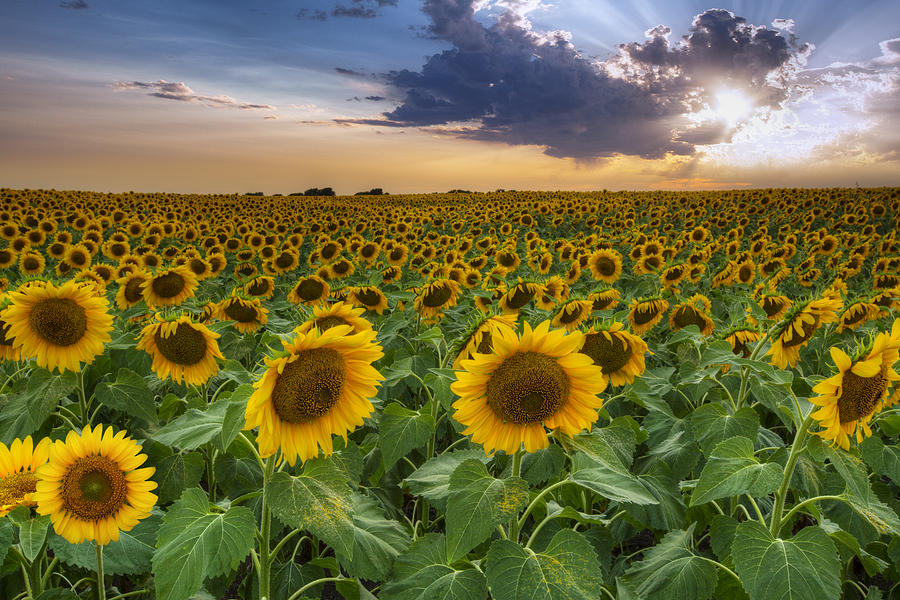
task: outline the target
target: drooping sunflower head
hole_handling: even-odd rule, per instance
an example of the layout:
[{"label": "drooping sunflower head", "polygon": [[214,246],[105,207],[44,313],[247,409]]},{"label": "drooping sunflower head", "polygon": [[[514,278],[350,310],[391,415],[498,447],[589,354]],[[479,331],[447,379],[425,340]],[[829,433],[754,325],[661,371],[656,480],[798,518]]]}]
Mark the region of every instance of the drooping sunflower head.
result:
[{"label": "drooping sunflower head", "polygon": [[187,267],[182,265],[157,271],[142,287],[142,291],[145,302],[149,307],[162,306],[170,306],[179,304],[188,298],[193,296],[198,283],[196,277]]},{"label": "drooping sunflower head", "polygon": [[591,316],[593,302],[589,300],[582,300],[574,299],[568,301],[562,305],[552,319],[551,324],[554,327],[565,327],[568,331],[572,331]]},{"label": "drooping sunflower head", "polygon": [[467,428],[462,433],[472,436],[473,442],[482,444],[487,455],[501,449],[508,454],[518,451],[524,442],[526,452],[534,452],[549,445],[545,428],[557,429],[568,435],[574,435],[596,422],[602,401],[597,395],[605,389],[606,383],[600,368],[593,365],[591,359],[576,350],[583,344],[583,335],[576,331],[567,335],[563,329],[550,330],[550,321],[545,321],[533,330],[527,322],[521,337],[514,330],[498,329],[492,340],[494,352],[490,354],[476,354],[473,359],[461,361],[462,371],[456,371],[457,381],[451,385],[451,390],[460,397],[453,405],[456,410],[453,417]]},{"label": "drooping sunflower head", "polygon": [[215,318],[224,321],[234,321],[234,327],[241,333],[255,332],[267,322],[268,310],[262,306],[260,298],[246,299],[236,295],[220,301]]},{"label": "drooping sunflower head", "polygon": [[714,327],[714,322],[710,316],[710,301],[703,294],[696,294],[688,300],[675,306],[669,316],[669,324],[673,332],[681,329],[690,325],[696,325],[704,336],[709,336]]},{"label": "drooping sunflower head", "polygon": [[91,540],[102,546],[118,540],[120,531],[130,531],[140,520],[149,516],[158,496],[150,492],[157,487],[155,482],[149,480],[155,471],[153,467],[139,468],[148,457],[140,452],[140,446],[123,431],[114,434],[112,427],[97,426],[93,428],[86,426],[80,435],[70,430],[65,441],[59,440],[52,445],[48,463],[36,469],[38,480],[33,497],[40,515],[49,515],[55,531],[69,542],[75,544]]},{"label": "drooping sunflower head", "polygon": [[493,341],[498,329],[514,330],[516,325],[516,314],[489,314],[473,321],[460,337],[458,343],[450,350],[456,357],[452,366],[455,369],[460,369],[462,361],[474,358],[476,353],[489,354],[493,352]]},{"label": "drooping sunflower head", "polygon": [[256,276],[242,286],[242,292],[248,296],[253,298],[268,299],[273,295],[275,287],[274,277],[269,276]]},{"label": "drooping sunflower head", "polygon": [[660,282],[663,287],[671,290],[676,288],[687,276],[689,272],[688,265],[681,263],[666,267],[660,274]]},{"label": "drooping sunflower head", "polygon": [[757,330],[747,327],[739,327],[731,330],[722,338],[729,342],[734,354],[743,358],[749,358],[752,353],[752,346],[756,344],[762,338],[763,334]]},{"label": "drooping sunflower head", "polygon": [[350,289],[348,295],[348,299],[353,305],[362,307],[367,311],[372,311],[381,315],[388,306],[387,296],[376,286],[358,286]]},{"label": "drooping sunflower head", "polygon": [[414,302],[414,308],[427,322],[442,315],[443,310],[456,305],[460,294],[461,288],[460,284],[453,280],[444,278],[433,281],[419,289]]},{"label": "drooping sunflower head", "polygon": [[604,378],[613,386],[620,386],[631,383],[645,371],[645,354],[649,352],[648,346],[643,339],[624,330],[622,323],[615,322],[610,324],[590,328],[584,335],[584,343],[579,351],[592,359],[593,363],[602,369]]},{"label": "drooping sunflower head", "polygon": [[288,294],[287,299],[294,304],[303,305],[313,305],[326,302],[330,291],[330,287],[326,280],[312,274],[311,276],[300,278]]},{"label": "drooping sunflower head", "polygon": [[849,305],[842,311],[836,331],[840,333],[846,330],[853,330],[870,320],[878,318],[880,311],[879,307],[871,302],[858,301]]},{"label": "drooping sunflower head", "polygon": [[636,335],[641,335],[654,327],[662,318],[669,307],[669,302],[660,297],[633,299],[628,317],[632,329]]},{"label": "drooping sunflower head", "polygon": [[499,305],[504,312],[513,314],[517,313],[537,296],[541,290],[541,286],[538,283],[522,281],[515,285],[499,299]]},{"label": "drooping sunflower head", "polygon": [[782,369],[795,366],[799,360],[799,350],[809,342],[817,330],[823,324],[838,321],[837,311],[841,309],[842,301],[827,297],[821,299],[799,302],[791,308],[774,334],[772,344],[766,355],[770,355],[772,364]]},{"label": "drooping sunflower head", "polygon": [[363,419],[371,415],[374,409],[369,399],[374,397],[383,376],[371,365],[383,355],[381,348],[375,341],[375,331],[354,332],[349,325],[340,325],[321,332],[314,328],[305,333],[298,333],[293,341],[284,343],[288,356],[275,359],[266,359],[267,371],[253,386],[257,388],[248,402],[245,414],[245,429],[259,428],[257,439],[261,456],[271,456],[280,449],[284,459],[292,465],[318,456],[320,448],[328,456],[333,451],[332,436],[339,435],[345,439],[349,432],[363,424]]},{"label": "drooping sunflower head", "polygon": [[869,347],[859,352],[857,358],[852,359],[840,348],[834,347],[830,349],[832,358],[839,372],[813,387],[813,391],[821,395],[809,399],[814,404],[821,407],[811,415],[823,430],[815,433],[844,449],[849,451],[849,437],[855,433],[857,442],[861,442],[864,437],[871,436],[870,421],[875,414],[891,403],[890,389],[900,378],[893,366],[897,359],[900,342],[900,319],[897,319],[890,333],[881,332]]},{"label": "drooping sunflower head", "polygon": [[0,318],[7,326],[4,335],[6,340],[11,340],[14,347],[19,349],[23,357],[35,357],[38,366],[62,372],[66,370],[80,372],[82,362],[90,364],[98,354],[102,354],[105,342],[111,341],[112,320],[106,299],[87,288],[70,281],[59,287],[52,284],[25,286],[10,294],[11,302],[0,314]]},{"label": "drooping sunflower head", "polygon": [[765,313],[767,318],[773,320],[777,320],[783,317],[793,304],[792,300],[786,296],[772,293],[767,293],[762,296],[758,303]]},{"label": "drooping sunflower head", "polygon": [[312,318],[298,326],[294,331],[305,334],[316,328],[322,332],[331,328],[346,325],[351,326],[354,332],[372,331],[372,323],[362,316],[365,311],[363,307],[355,307],[351,304],[342,301],[328,305],[315,305],[312,310]]},{"label": "drooping sunflower head", "polygon": [[169,377],[177,383],[184,383],[188,385],[201,385],[205,383],[218,372],[217,358],[225,360],[216,341],[221,336],[209,330],[204,324],[193,322],[187,314],[174,318],[167,318],[158,312],[155,320],[144,327],[139,338],[138,349],[146,351],[153,359],[152,367],[161,381]]},{"label": "drooping sunflower head", "polygon": [[35,471],[48,461],[51,440],[47,438],[41,439],[35,447],[31,435],[23,439],[14,439],[9,448],[0,441],[0,517],[3,517],[18,506],[34,506],[33,494],[36,490],[37,477]]},{"label": "drooping sunflower head", "polygon": [[611,288],[599,290],[589,295],[588,298],[592,303],[592,311],[597,311],[611,309],[617,305],[621,295],[617,289]]}]

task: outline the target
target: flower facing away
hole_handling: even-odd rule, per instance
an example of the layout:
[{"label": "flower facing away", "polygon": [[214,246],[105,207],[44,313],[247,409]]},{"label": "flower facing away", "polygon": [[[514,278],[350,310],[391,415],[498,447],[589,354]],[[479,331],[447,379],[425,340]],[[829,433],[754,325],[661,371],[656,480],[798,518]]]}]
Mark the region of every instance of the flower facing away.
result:
[{"label": "flower facing away", "polygon": [[849,451],[849,437],[855,433],[858,442],[872,433],[868,423],[874,415],[892,402],[889,387],[900,378],[892,366],[897,360],[900,347],[900,318],[894,322],[891,333],[881,332],[875,339],[871,349],[863,358],[853,360],[837,346],[830,349],[831,355],[838,369],[838,373],[816,385],[812,390],[820,395],[809,399],[820,408],[811,415],[824,430],[816,434]]},{"label": "flower facing away", "polygon": [[184,315],[172,320],[165,320],[159,313],[156,320],[143,328],[137,348],[146,351],[153,359],[152,368],[161,380],[170,377],[173,381],[190,385],[201,385],[205,383],[218,372],[217,358],[225,360],[215,340],[221,336],[209,330],[204,324],[192,322],[189,316]]},{"label": "flower facing away", "polygon": [[645,354],[649,352],[648,346],[644,340],[637,336],[624,331],[622,323],[615,322],[606,329],[595,330],[593,327],[584,334],[585,340],[580,352],[590,357],[594,364],[602,368],[604,377],[613,387],[633,383],[634,379],[645,371]]},{"label": "flower facing away", "polygon": [[456,305],[461,289],[460,284],[450,279],[438,279],[422,287],[415,298],[414,307],[418,314],[427,321],[433,320],[441,315],[443,310]]},{"label": "flower facing away", "polygon": [[371,322],[362,316],[365,311],[364,307],[354,308],[349,302],[337,302],[329,306],[323,305],[314,306],[312,318],[295,328],[295,333],[307,333],[314,328],[323,332],[333,327],[344,325],[350,325],[355,332],[369,331],[373,329]]},{"label": "flower facing away", "polygon": [[245,429],[259,428],[257,440],[261,457],[273,456],[280,448],[283,459],[292,465],[318,456],[320,447],[326,456],[332,453],[332,435],[338,435],[346,439],[348,433],[363,424],[363,419],[371,415],[374,409],[369,399],[374,396],[383,377],[371,364],[383,356],[381,346],[375,342],[375,331],[354,332],[350,325],[340,325],[321,331],[317,328],[298,334],[293,341],[283,343],[288,356],[280,358],[266,358],[267,370],[254,385],[256,389],[247,404]]},{"label": "flower facing away", "polygon": [[632,329],[636,335],[641,335],[654,327],[662,318],[664,314],[669,308],[669,303],[665,299],[657,298],[636,299],[632,302],[630,312],[628,316]]},{"label": "flower facing away", "polygon": [[809,342],[821,324],[834,322],[838,320],[837,311],[841,309],[842,301],[826,297],[808,302],[803,305],[797,304],[789,313],[784,323],[773,337],[773,342],[767,354],[771,356],[771,363],[780,369],[793,368],[799,360],[799,350]]},{"label": "flower facing away", "polygon": [[124,430],[114,434],[112,427],[97,425],[93,429],[88,425],[80,435],[70,431],[65,440],[59,440],[51,444],[49,462],[37,469],[36,491],[33,496],[39,515],[49,515],[55,531],[72,544],[94,540],[101,546],[118,540],[120,531],[129,531],[150,514],[158,496],[150,492],[158,485],[149,479],[156,470],[151,467],[139,468],[147,458],[137,443],[127,436]]},{"label": "flower facing away", "polygon": [[0,318],[7,328],[3,335],[6,340],[11,340],[13,348],[19,348],[23,358],[35,357],[38,366],[61,371],[81,371],[80,362],[91,364],[96,356],[103,353],[105,343],[111,340],[109,333],[112,329],[112,317],[108,312],[108,304],[105,298],[95,294],[87,287],[82,287],[72,282],[68,282],[59,287],[49,284],[42,286],[30,286],[10,294],[12,301],[0,314]]},{"label": "flower facing away", "polygon": [[510,454],[519,450],[523,442],[526,452],[535,452],[549,445],[545,427],[569,435],[574,435],[593,424],[597,420],[602,401],[597,395],[605,389],[606,381],[601,368],[593,364],[591,358],[577,351],[583,343],[583,335],[578,331],[568,334],[562,328],[551,331],[549,320],[532,329],[527,322],[521,337],[514,330],[499,328],[493,338],[493,354],[476,354],[473,359],[461,361],[462,371],[455,372],[457,380],[450,387],[459,398],[453,405],[456,410],[453,417],[467,428],[462,433],[472,436],[472,441],[483,445],[485,452],[491,454],[498,449]]},{"label": "flower facing away", "polygon": [[9,448],[0,441],[0,517],[4,516],[18,506],[34,506],[33,495],[36,490],[37,477],[34,472],[47,461],[49,455],[50,439],[45,437],[35,446],[30,435],[23,439],[14,439]]}]

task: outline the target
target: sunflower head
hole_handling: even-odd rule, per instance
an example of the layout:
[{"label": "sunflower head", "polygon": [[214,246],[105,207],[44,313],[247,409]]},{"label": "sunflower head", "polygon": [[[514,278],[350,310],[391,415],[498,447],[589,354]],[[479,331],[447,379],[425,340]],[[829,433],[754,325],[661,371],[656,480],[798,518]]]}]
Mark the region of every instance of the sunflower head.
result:
[{"label": "sunflower head", "polygon": [[333,327],[348,325],[356,332],[371,331],[373,328],[371,322],[362,316],[365,311],[363,307],[355,307],[351,304],[342,301],[334,303],[329,306],[323,305],[315,305],[312,310],[312,318],[303,323],[295,329],[295,333],[307,333],[314,329],[324,332]]},{"label": "sunflower head", "polygon": [[313,305],[326,302],[330,291],[330,287],[326,280],[312,274],[311,276],[300,278],[288,294],[287,299],[294,304],[303,305]]},{"label": "sunflower head", "polygon": [[645,371],[645,356],[649,351],[647,344],[643,339],[624,330],[622,323],[614,322],[610,324],[590,328],[584,335],[584,343],[579,352],[590,357],[595,365],[601,367],[605,379],[614,386],[620,386],[633,383],[634,379]]},{"label": "sunflower head", "polygon": [[433,281],[420,288],[414,302],[414,308],[427,322],[441,316],[443,310],[456,305],[460,294],[461,287],[459,283],[451,279],[444,278]]},{"label": "sunflower head", "polygon": [[148,457],[140,452],[140,446],[123,431],[114,434],[111,426],[105,429],[99,425],[93,428],[87,425],[80,435],[70,431],[65,441],[59,440],[52,445],[48,462],[37,469],[36,491],[32,497],[37,504],[37,513],[49,516],[56,532],[72,544],[91,540],[102,546],[118,539],[120,531],[129,531],[142,519],[148,517],[158,497],[151,492],[157,484],[148,478],[154,474],[155,468],[139,468]]},{"label": "sunflower head", "polygon": [[790,309],[782,322],[773,335],[773,342],[767,354],[771,356],[771,363],[781,369],[795,366],[799,360],[799,350],[810,341],[817,330],[822,324],[838,321],[837,311],[841,309],[842,304],[840,300],[826,297],[819,299],[799,302]]},{"label": "sunflower head", "polygon": [[181,265],[170,268],[159,270],[144,283],[142,289],[144,299],[149,307],[178,305],[193,295],[198,284],[196,276],[185,266]]},{"label": "sunflower head", "polygon": [[534,282],[520,281],[501,297],[499,301],[499,305],[504,312],[515,314],[538,296],[542,286]]},{"label": "sunflower head", "polygon": [[218,372],[217,358],[225,360],[215,340],[221,336],[209,330],[204,324],[193,322],[188,314],[173,318],[167,318],[158,312],[155,320],[143,328],[137,348],[150,354],[153,360],[152,368],[161,380],[170,377],[173,381],[190,385],[202,385]]},{"label": "sunflower head", "polygon": [[568,331],[572,331],[591,316],[593,302],[589,300],[580,300],[574,299],[568,301],[562,305],[552,319],[551,324],[554,327],[565,327]]},{"label": "sunflower head", "polygon": [[4,516],[18,506],[34,506],[33,496],[36,489],[37,478],[35,471],[42,465],[47,462],[51,442],[49,438],[42,438],[35,446],[30,435],[23,439],[14,439],[9,448],[0,441],[0,517]]},{"label": "sunflower head", "polygon": [[350,289],[348,295],[348,299],[353,305],[362,307],[367,311],[372,311],[381,315],[388,306],[387,296],[376,286],[358,286]]},{"label": "sunflower head", "polygon": [[628,316],[631,327],[635,334],[640,335],[652,329],[662,318],[669,307],[669,302],[660,297],[634,299],[631,305],[631,309]]},{"label": "sunflower head", "polygon": [[689,325],[696,325],[704,336],[710,335],[714,327],[714,323],[712,319],[709,315],[711,305],[709,300],[703,294],[696,294],[686,301],[675,306],[669,316],[669,323],[672,331],[677,331]]},{"label": "sunflower head", "polygon": [[234,322],[234,327],[241,333],[247,333],[256,331],[266,323],[268,311],[261,303],[260,298],[246,299],[238,295],[234,295],[219,302],[215,316],[217,320]]},{"label": "sunflower head", "polygon": [[493,341],[498,329],[514,330],[516,323],[516,315],[489,313],[488,315],[473,321],[460,337],[460,341],[452,350],[452,355],[456,356],[453,365],[453,369],[460,369],[462,361],[474,358],[476,353],[489,354],[493,352]]}]

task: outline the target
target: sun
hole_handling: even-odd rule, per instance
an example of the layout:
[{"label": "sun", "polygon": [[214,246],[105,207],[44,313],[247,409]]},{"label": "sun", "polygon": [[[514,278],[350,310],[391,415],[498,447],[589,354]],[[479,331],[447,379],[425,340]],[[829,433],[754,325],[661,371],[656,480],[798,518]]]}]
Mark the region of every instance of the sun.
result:
[{"label": "sun", "polygon": [[720,118],[726,121],[729,125],[733,125],[753,112],[754,106],[751,100],[744,94],[740,91],[732,89],[718,91],[715,95],[716,104],[713,108],[716,115]]}]

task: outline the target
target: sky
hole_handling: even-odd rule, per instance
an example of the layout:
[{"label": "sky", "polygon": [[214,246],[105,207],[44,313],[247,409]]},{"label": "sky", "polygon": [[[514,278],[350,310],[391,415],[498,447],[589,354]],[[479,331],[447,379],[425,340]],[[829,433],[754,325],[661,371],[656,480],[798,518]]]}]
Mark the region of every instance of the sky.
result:
[{"label": "sky", "polygon": [[378,187],[392,193],[511,189],[553,190],[706,189],[900,185],[900,4],[894,0],[749,0],[732,2],[563,0],[188,0],[3,0],[0,4],[0,187],[199,193],[291,193],[328,185],[343,195]]}]

